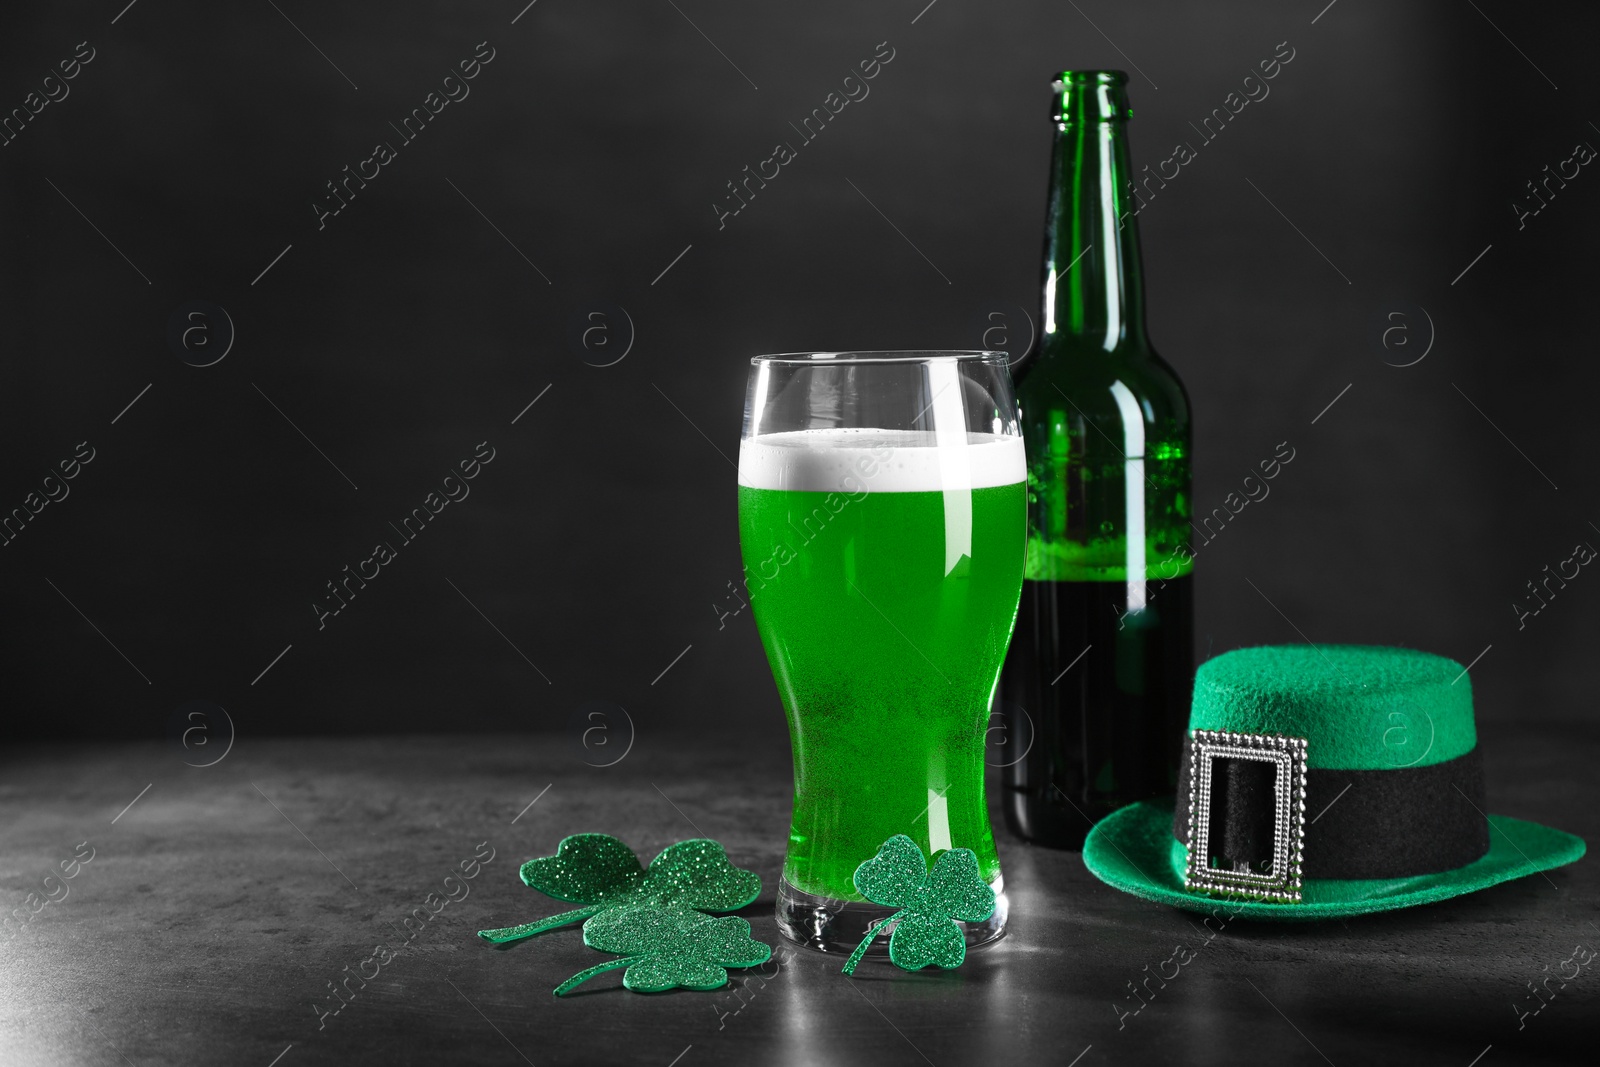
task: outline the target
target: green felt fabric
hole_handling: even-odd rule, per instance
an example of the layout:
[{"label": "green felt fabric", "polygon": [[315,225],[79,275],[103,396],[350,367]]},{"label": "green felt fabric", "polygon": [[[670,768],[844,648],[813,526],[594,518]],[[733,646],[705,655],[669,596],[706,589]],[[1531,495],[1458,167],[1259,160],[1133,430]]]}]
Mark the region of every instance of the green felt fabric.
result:
[{"label": "green felt fabric", "polygon": [[1387,880],[1308,879],[1303,886],[1303,902],[1296,904],[1274,904],[1233,900],[1188,892],[1183,885],[1186,847],[1172,837],[1172,800],[1140,802],[1118,810],[1092,828],[1082,851],[1085,864],[1101,881],[1138,897],[1192,911],[1272,921],[1309,921],[1341,918],[1439,901],[1573,862],[1585,854],[1586,843],[1574,835],[1534,823],[1503,816],[1489,815],[1491,843],[1489,853],[1469,865],[1442,873]]},{"label": "green felt fabric", "polygon": [[1400,648],[1343,645],[1248,647],[1221,654],[1205,662],[1196,673],[1189,729],[1282,734],[1307,738],[1307,768],[1356,770],[1422,766],[1457,758],[1476,747],[1470,678],[1456,661],[1428,653]]}]

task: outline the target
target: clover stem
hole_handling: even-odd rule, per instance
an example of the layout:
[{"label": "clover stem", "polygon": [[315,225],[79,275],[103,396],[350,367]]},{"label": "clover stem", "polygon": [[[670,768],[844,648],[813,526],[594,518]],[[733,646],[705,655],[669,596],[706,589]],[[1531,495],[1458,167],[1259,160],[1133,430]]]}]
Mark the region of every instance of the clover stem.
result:
[{"label": "clover stem", "polygon": [[577,986],[588,979],[606,971],[628,966],[648,958],[648,954],[641,954],[617,959],[596,965],[573,976],[557,987],[554,991],[555,996],[564,996]]},{"label": "clover stem", "polygon": [[871,928],[866,936],[849,957],[841,971],[844,975],[852,975],[856,967],[865,954],[871,942],[892,922],[899,919],[903,911],[897,911],[885,918],[877,921]]},{"label": "clover stem", "polygon": [[595,904],[545,918],[540,920],[511,927],[478,931],[478,936],[491,943],[499,944],[511,942],[541,933],[548,930],[580,921],[604,909],[605,904]]}]

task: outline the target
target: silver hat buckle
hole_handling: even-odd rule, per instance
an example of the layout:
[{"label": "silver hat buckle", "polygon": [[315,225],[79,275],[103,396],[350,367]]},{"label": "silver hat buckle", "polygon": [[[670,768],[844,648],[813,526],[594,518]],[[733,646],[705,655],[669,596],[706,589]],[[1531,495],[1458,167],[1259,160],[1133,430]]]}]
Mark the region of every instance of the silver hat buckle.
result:
[{"label": "silver hat buckle", "polygon": [[[1301,900],[1305,821],[1306,739],[1276,734],[1254,734],[1196,729],[1192,734],[1190,748],[1188,857],[1184,879],[1188,890],[1271,903],[1295,903]],[[1253,870],[1247,860],[1232,858],[1232,866],[1213,865],[1210,844],[1213,771],[1218,760],[1250,760],[1274,764],[1273,856],[1267,871]]]}]

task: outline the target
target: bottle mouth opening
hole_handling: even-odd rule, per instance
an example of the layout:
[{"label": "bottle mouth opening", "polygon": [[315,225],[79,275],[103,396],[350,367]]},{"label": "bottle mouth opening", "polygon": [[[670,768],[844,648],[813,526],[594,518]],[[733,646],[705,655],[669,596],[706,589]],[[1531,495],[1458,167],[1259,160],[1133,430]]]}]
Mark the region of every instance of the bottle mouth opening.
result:
[{"label": "bottle mouth opening", "polygon": [[1124,71],[1108,69],[1106,70],[1062,70],[1054,76],[1052,87],[1101,85],[1112,85],[1121,86],[1126,85],[1129,76]]}]

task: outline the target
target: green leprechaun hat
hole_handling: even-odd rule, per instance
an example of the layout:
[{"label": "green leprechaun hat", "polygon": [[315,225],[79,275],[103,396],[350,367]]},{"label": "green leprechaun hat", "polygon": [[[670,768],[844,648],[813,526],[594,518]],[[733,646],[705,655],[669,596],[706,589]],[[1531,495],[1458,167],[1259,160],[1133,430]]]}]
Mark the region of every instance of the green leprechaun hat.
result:
[{"label": "green leprechaun hat", "polygon": [[1574,862],[1585,853],[1585,841],[1564,831],[1487,813],[1469,677],[1462,665],[1443,657],[1407,649],[1357,646],[1287,646],[1238,649],[1210,659],[1198,671],[1175,800],[1139,802],[1116,811],[1093,827],[1083,848],[1084,863],[1102,881],[1136,896],[1190,910],[1207,911],[1227,900],[1227,910],[1255,919],[1294,921],[1339,918],[1433,902]]}]

